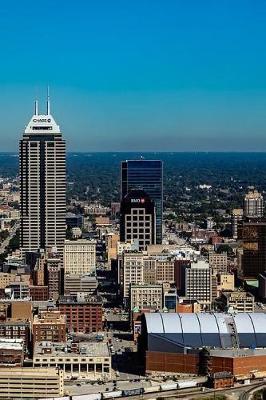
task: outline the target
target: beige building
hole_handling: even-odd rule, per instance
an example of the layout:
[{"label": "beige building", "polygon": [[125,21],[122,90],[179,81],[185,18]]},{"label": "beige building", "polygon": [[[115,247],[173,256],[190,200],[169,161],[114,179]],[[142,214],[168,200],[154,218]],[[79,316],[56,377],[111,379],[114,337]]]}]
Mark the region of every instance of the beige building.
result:
[{"label": "beige building", "polygon": [[61,342],[66,341],[66,327],[67,329],[66,320],[66,315],[61,315],[60,311],[56,311],[42,311],[37,315],[34,316],[32,327],[33,343],[44,341],[48,341]]},{"label": "beige building", "polygon": [[3,289],[7,287],[9,285],[14,282],[24,282],[28,284],[30,284],[30,275],[28,274],[24,274],[8,273],[0,272],[0,288]]},{"label": "beige building", "polygon": [[263,216],[264,208],[264,203],[262,194],[260,193],[256,190],[251,190],[245,195],[244,200],[244,216],[250,218],[260,218]]},{"label": "beige building", "polygon": [[83,275],[71,275],[67,274],[64,278],[64,291],[65,295],[69,294],[71,295],[75,295],[79,292],[81,292],[93,294],[96,292],[98,286],[98,282],[96,277],[95,276],[91,276],[87,274]]},{"label": "beige building", "polygon": [[152,257],[145,257],[144,259],[143,278],[143,282],[146,284],[156,284],[156,258]]},{"label": "beige building", "polygon": [[233,209],[232,212],[232,235],[234,239],[237,239],[238,237],[238,224],[243,220],[244,210],[242,209]]},{"label": "beige building", "polygon": [[167,257],[160,257],[156,262],[156,282],[161,283],[166,282],[173,283],[175,282],[174,271],[174,259],[172,259],[172,260]]},{"label": "beige building", "polygon": [[62,396],[64,395],[64,388],[63,371],[55,368],[32,368],[28,367],[22,368],[7,368],[0,368],[0,399],[24,399],[35,398],[33,399],[42,398],[50,398]]},{"label": "beige building", "polygon": [[138,308],[139,310],[148,309],[158,310],[162,310],[163,306],[163,286],[159,284],[130,284],[130,309]]},{"label": "beige building", "polygon": [[241,291],[234,291],[232,292],[222,292],[221,297],[221,302],[224,311],[235,312],[244,312],[249,313],[249,312],[253,313],[254,311],[254,296],[251,294],[247,292]]},{"label": "beige building", "polygon": [[119,240],[119,234],[113,233],[111,233],[107,235],[107,250],[108,260],[108,264],[111,265],[111,261],[112,259],[116,259],[117,257],[118,252],[117,251],[117,244]]},{"label": "beige building", "polygon": [[90,273],[95,270],[96,266],[96,242],[84,239],[74,241],[66,240],[64,248],[64,268],[65,274],[84,275],[82,274]]},{"label": "beige building", "polygon": [[217,277],[217,290],[218,294],[223,291],[234,291],[235,283],[234,274],[219,274]]},{"label": "beige building", "polygon": [[227,272],[227,254],[228,253],[224,252],[220,254],[214,252],[210,252],[209,255],[209,262],[210,266],[215,273],[221,273],[223,274]]},{"label": "beige building", "polygon": [[84,342],[76,343],[72,342],[62,343],[42,342],[36,344],[34,349],[33,362],[34,368],[48,368],[46,367],[60,368],[63,372],[65,381],[72,378],[97,380],[106,378],[111,379],[111,358],[107,343]]},{"label": "beige building", "polygon": [[202,308],[210,308],[212,300],[212,278],[211,269],[208,263],[202,260],[197,261],[199,262],[190,263],[192,264],[185,269],[185,297],[190,300],[197,300],[200,304]]},{"label": "beige building", "polygon": [[174,283],[175,281],[174,270],[175,272],[175,257],[161,254],[150,256],[145,252],[128,251],[128,252],[125,251],[122,256],[121,269],[121,282],[123,282],[124,292],[124,297],[129,297],[128,293],[129,285],[130,283],[143,284],[151,284]]},{"label": "beige building", "polygon": [[163,255],[153,256],[149,256],[145,255],[143,260],[144,264],[143,279],[145,283],[165,283],[163,282],[173,283],[175,282],[174,273],[174,257],[162,256]]},{"label": "beige building", "polygon": [[139,284],[143,283],[143,253],[141,252],[125,252],[123,255],[122,265],[123,273],[123,294],[124,298],[129,298],[129,288],[132,283]]}]

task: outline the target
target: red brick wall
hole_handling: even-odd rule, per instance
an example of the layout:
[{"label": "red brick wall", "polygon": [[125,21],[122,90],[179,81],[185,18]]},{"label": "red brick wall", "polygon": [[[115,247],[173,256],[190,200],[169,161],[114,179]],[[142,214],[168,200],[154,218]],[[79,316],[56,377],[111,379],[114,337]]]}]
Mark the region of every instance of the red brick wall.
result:
[{"label": "red brick wall", "polygon": [[87,304],[83,305],[77,304],[71,305],[73,304],[59,304],[59,309],[60,313],[66,315],[67,321],[67,326],[70,331],[81,332],[85,332],[85,333],[101,331],[103,329],[102,314],[102,305],[96,305]]},{"label": "red brick wall", "polygon": [[[168,353],[154,352],[146,351],[146,371],[159,371],[189,373],[197,374],[199,365],[199,356],[196,354],[188,354]],[[266,371],[266,355],[264,356],[256,356],[232,358],[222,357],[211,357],[209,366],[212,373],[226,371],[230,372],[234,375],[246,375],[255,370],[262,371]]]},{"label": "red brick wall", "polygon": [[190,373],[197,374],[198,370],[198,354],[185,354],[187,355],[182,354],[170,353],[152,352],[146,351],[146,371],[160,371],[177,372]]}]

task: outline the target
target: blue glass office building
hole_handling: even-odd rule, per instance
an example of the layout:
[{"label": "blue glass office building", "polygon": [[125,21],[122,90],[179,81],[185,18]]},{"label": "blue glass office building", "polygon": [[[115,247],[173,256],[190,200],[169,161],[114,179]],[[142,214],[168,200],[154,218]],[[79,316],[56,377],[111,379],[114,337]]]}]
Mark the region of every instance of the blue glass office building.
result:
[{"label": "blue glass office building", "polygon": [[163,163],[159,160],[128,160],[121,163],[121,200],[131,190],[144,190],[154,202],[156,209],[156,243],[158,244],[162,243],[162,228],[163,206]]}]

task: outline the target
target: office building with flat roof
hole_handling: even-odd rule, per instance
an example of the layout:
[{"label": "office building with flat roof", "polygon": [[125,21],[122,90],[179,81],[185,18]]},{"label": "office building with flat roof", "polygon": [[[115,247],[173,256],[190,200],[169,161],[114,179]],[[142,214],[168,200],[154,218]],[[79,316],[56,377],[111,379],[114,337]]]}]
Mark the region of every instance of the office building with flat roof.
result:
[{"label": "office building with flat roof", "polygon": [[64,395],[64,379],[62,370],[54,368],[34,368],[29,367],[15,368],[5,367],[7,368],[0,368],[0,398],[5,400],[24,399],[34,398],[35,399],[47,397],[59,397]]},{"label": "office building with flat roof", "polygon": [[123,242],[127,242],[135,239],[138,243],[140,250],[145,250],[147,246],[155,243],[156,239],[156,217],[154,203],[146,193],[142,190],[130,190],[124,197],[121,202],[120,217],[120,240]]},{"label": "office building with flat roof", "polygon": [[33,340],[34,345],[36,342],[45,341],[61,342],[66,341],[66,316],[61,314],[60,311],[40,311],[39,315],[35,315],[32,326]]},{"label": "office building with flat roof", "polygon": [[244,200],[244,216],[248,218],[259,218],[263,217],[264,209],[264,203],[262,194],[260,193],[256,190],[251,190],[245,195]]},{"label": "office building with flat roof", "polygon": [[66,165],[65,144],[59,127],[56,123],[50,111],[50,102],[48,96],[46,114],[42,115],[38,113],[38,104],[36,101],[34,113],[24,132],[22,140],[20,142],[20,178],[21,200],[21,211],[20,244],[24,255],[27,252],[33,252],[55,246],[62,257],[65,237],[66,192]]},{"label": "office building with flat roof", "polygon": [[83,239],[77,240],[66,240],[64,248],[64,270],[65,274],[77,275],[81,275],[89,273],[94,272],[96,268],[96,242],[91,240]]},{"label": "office building with flat roof", "polygon": [[142,159],[138,160],[132,160],[122,161],[121,166],[121,200],[132,190],[143,190],[150,198],[154,202],[156,214],[156,243],[160,244],[162,241],[162,229],[163,207],[163,164],[161,160],[147,160]]},{"label": "office building with flat roof", "polygon": [[73,296],[61,296],[58,302],[58,307],[61,314],[66,316],[66,319],[69,332],[81,332],[86,333],[102,331],[103,327],[103,315],[102,298],[99,296],[92,296],[82,293],[81,295]]},{"label": "office building with flat roof", "polygon": [[79,343],[75,342],[60,343],[46,342],[40,342],[35,345],[33,359],[33,366],[36,368],[60,368],[64,373],[64,379],[68,380],[72,378],[97,380],[100,379],[111,379],[111,355],[107,343],[99,342],[87,342],[83,341]]}]

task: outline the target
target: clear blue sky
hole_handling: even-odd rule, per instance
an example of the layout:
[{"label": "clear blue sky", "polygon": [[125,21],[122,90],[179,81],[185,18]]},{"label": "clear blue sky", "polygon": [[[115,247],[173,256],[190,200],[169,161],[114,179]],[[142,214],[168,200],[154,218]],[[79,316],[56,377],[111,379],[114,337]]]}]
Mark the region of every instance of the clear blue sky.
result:
[{"label": "clear blue sky", "polygon": [[18,140],[32,113],[33,101],[36,96],[44,102],[46,84],[50,84],[52,101],[52,113],[62,129],[67,140],[69,151],[198,151],[253,150],[266,151],[266,0],[60,0],[9,0],[0,2],[0,151],[16,151]]}]

